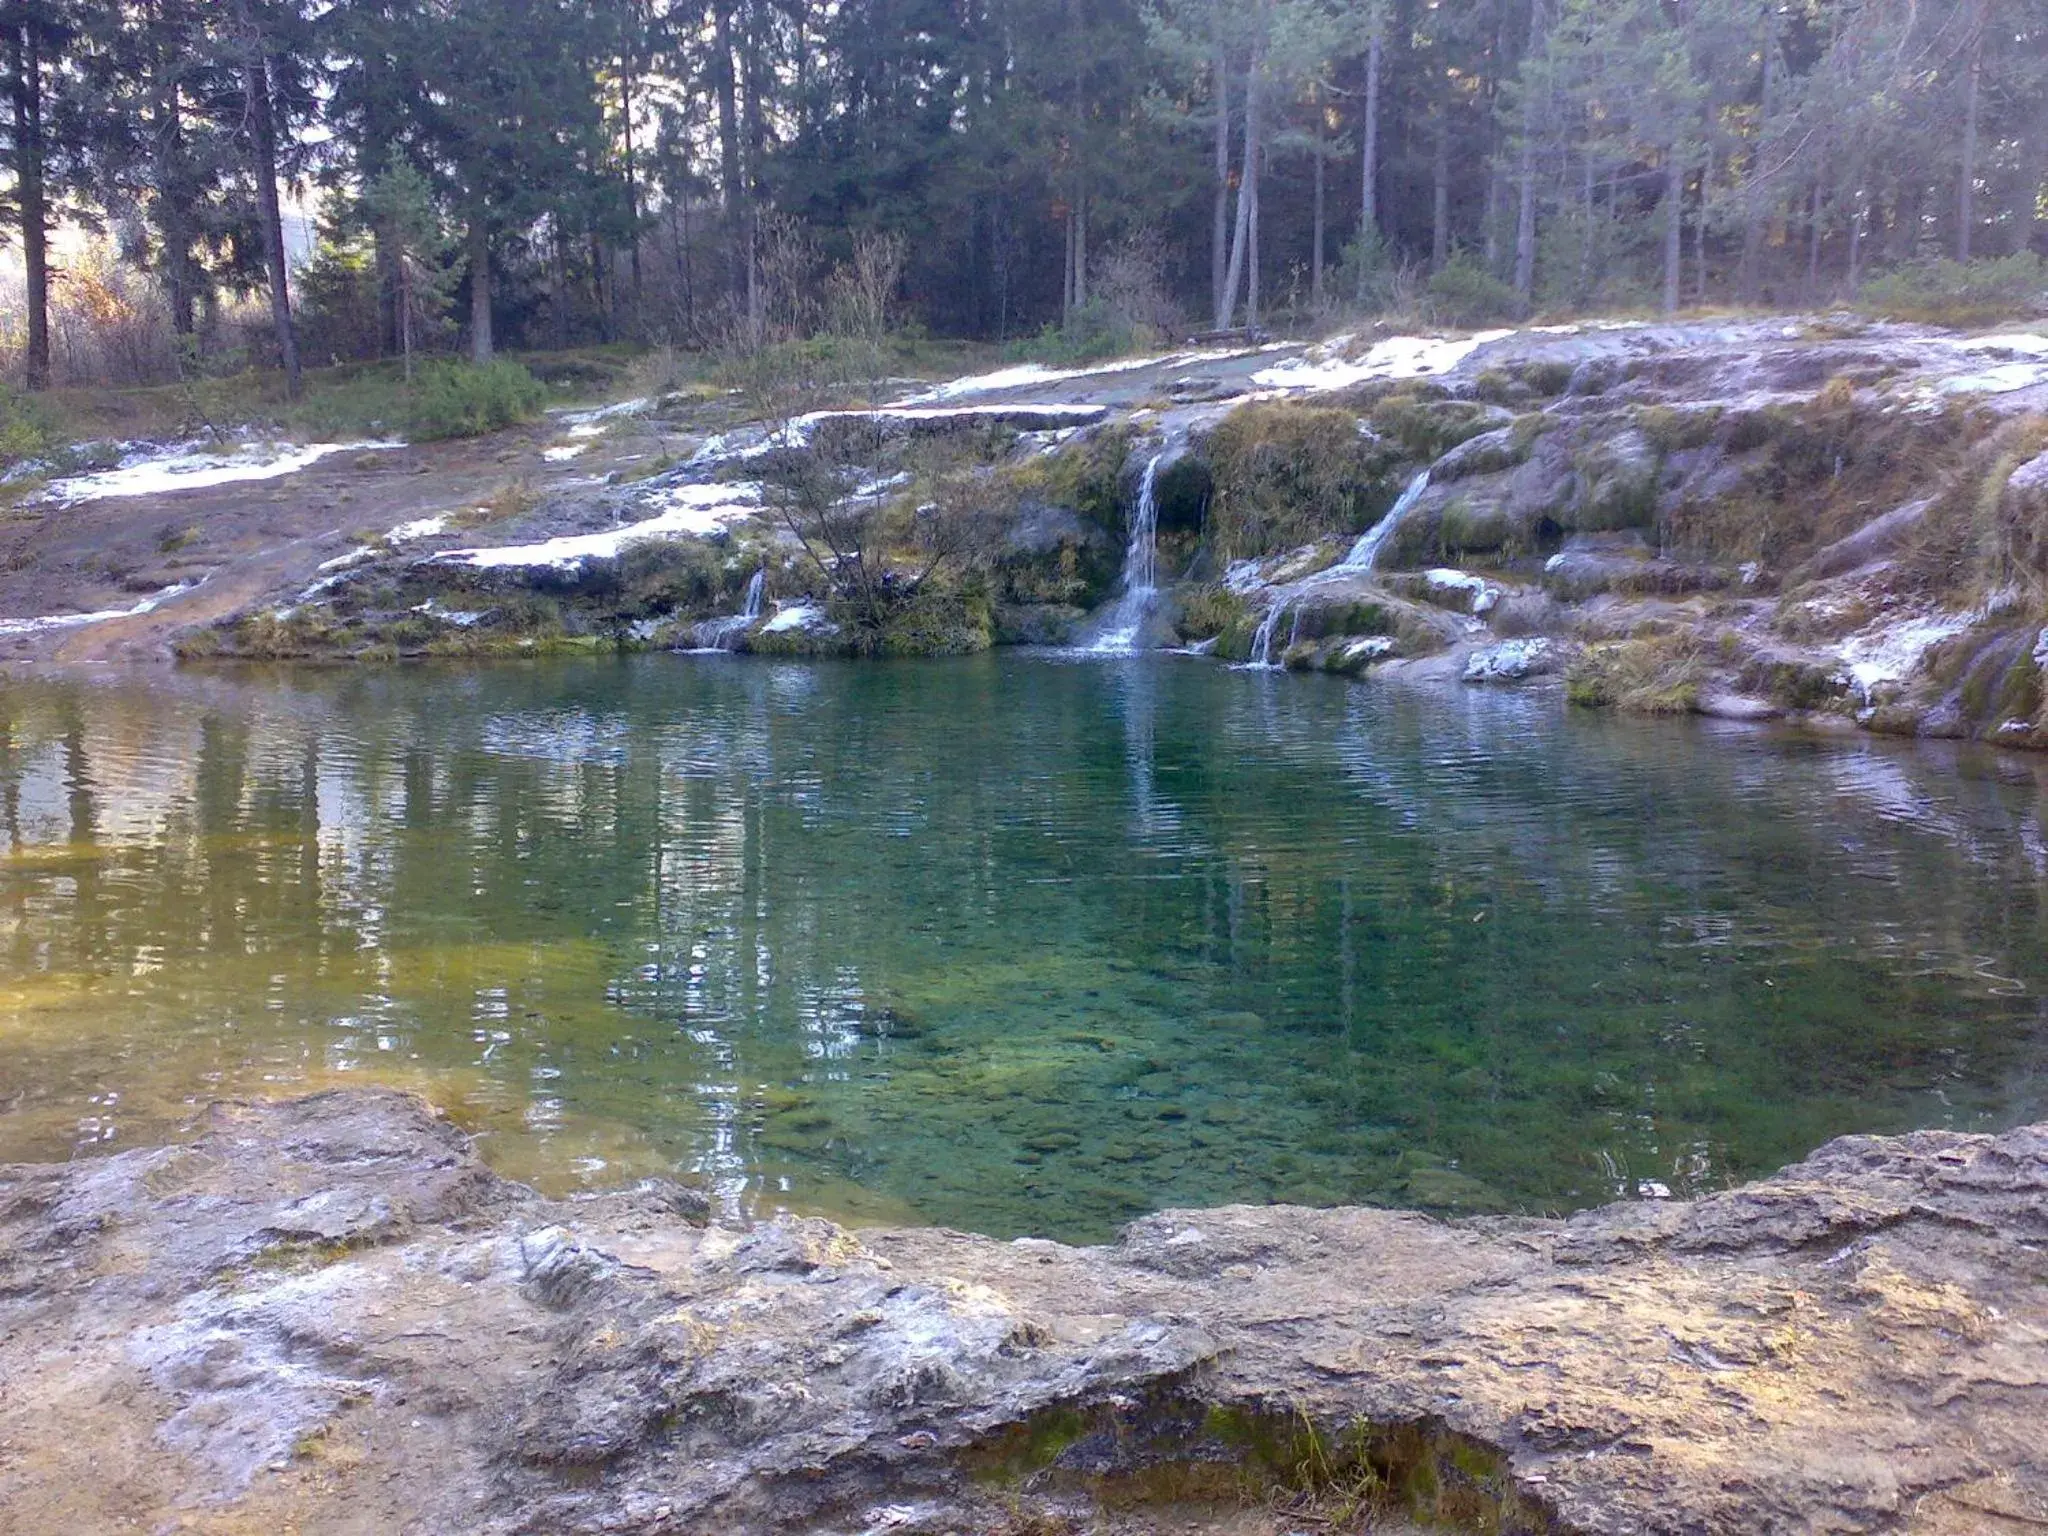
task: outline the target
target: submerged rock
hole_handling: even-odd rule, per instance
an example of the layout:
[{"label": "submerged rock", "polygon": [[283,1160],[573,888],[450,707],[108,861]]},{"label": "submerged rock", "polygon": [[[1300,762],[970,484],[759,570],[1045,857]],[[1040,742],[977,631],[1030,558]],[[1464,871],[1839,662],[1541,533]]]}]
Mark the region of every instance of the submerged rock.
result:
[{"label": "submerged rock", "polygon": [[[744,1231],[705,1225],[701,1200],[670,1184],[556,1203],[490,1174],[467,1139],[410,1096],[370,1089],[214,1110],[193,1144],[0,1172],[0,1525],[25,1531],[176,1527],[461,1533],[1148,1530],[1145,1500],[1199,1486],[1235,1490],[1209,1517],[1176,1510],[1175,1529],[1225,1529],[1259,1488],[1312,1499],[1312,1456],[1410,1492],[1456,1528],[1527,1532],[1974,1532],[2048,1522],[2048,1444],[2040,1435],[2048,1357],[2048,1129],[1841,1139],[1768,1180],[1690,1202],[1625,1202],[1562,1221],[1497,1218],[1457,1225],[1397,1211],[1241,1206],[1149,1216],[1101,1249],[919,1229],[849,1233],[823,1221],[785,1217]],[[1417,1153],[1409,1195],[1451,1208],[1484,1208],[1491,1194]]]}]

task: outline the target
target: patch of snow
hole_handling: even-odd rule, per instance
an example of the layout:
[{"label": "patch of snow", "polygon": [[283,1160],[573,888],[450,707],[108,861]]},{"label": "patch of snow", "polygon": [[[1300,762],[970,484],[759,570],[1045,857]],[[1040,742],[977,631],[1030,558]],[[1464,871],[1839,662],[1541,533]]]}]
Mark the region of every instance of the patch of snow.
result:
[{"label": "patch of snow", "polygon": [[1847,638],[1839,648],[1848,678],[1867,703],[1876,685],[1904,680],[1917,668],[1928,651],[1937,644],[1970,628],[1972,621],[1968,615],[1942,613],[1916,615],[1899,622],[1874,625]]},{"label": "patch of snow", "polygon": [[997,418],[1026,410],[1034,414],[1068,419],[1084,425],[1103,419],[1108,413],[1108,407],[1098,404],[1057,402],[1013,405],[991,404],[909,406],[901,405],[875,408],[871,410],[819,412],[802,419],[814,426],[817,422],[833,418],[885,421],[934,421],[990,417]]},{"label": "patch of snow", "polygon": [[1480,346],[1514,335],[1512,330],[1489,330],[1462,338],[1396,336],[1375,343],[1361,359],[1346,359],[1341,350],[1350,337],[1338,338],[1301,358],[1253,373],[1250,381],[1259,388],[1293,391],[1330,391],[1374,379],[1400,379],[1443,374],[1452,370]]},{"label": "patch of snow", "polygon": [[449,514],[438,515],[406,522],[391,528],[385,536],[387,541],[396,544],[434,537],[446,532],[450,522]]},{"label": "patch of snow", "polygon": [[904,487],[912,482],[913,476],[906,471],[867,480],[856,486],[850,494],[850,498],[857,499],[879,496]]},{"label": "patch of snow", "polygon": [[761,627],[763,633],[782,633],[800,629],[824,632],[830,628],[822,608],[814,604],[800,602],[782,608]]},{"label": "patch of snow", "polygon": [[1037,364],[1021,364],[985,374],[954,379],[904,399],[898,405],[913,406],[943,402],[967,395],[998,392],[1045,386],[1080,379],[1110,376],[1157,367],[1184,367],[1254,355],[1265,347],[1182,352],[1118,360],[1081,368],[1053,369]]},{"label": "patch of snow", "polygon": [[2032,333],[2003,333],[1968,339],[1962,343],[1964,349],[1974,351],[2003,351],[2038,357],[2048,358],[2048,336]]},{"label": "patch of snow", "polygon": [[1520,681],[1548,669],[1555,659],[1555,643],[1547,637],[1539,636],[1507,640],[1475,651],[1468,658],[1462,678],[1466,683],[1488,683]]},{"label": "patch of snow", "polygon": [[586,440],[569,444],[543,449],[542,456],[545,462],[564,462],[576,458],[587,450],[590,445]]},{"label": "patch of snow", "polygon": [[761,511],[759,485],[737,482],[718,485],[684,485],[670,488],[656,500],[664,508],[654,516],[604,532],[563,536],[527,545],[478,547],[445,551],[429,557],[427,563],[460,566],[473,569],[510,568],[573,568],[591,560],[616,558],[628,544],[653,539],[708,536]]},{"label": "patch of snow", "polygon": [[1396,640],[1387,636],[1366,636],[1349,641],[1339,653],[1338,659],[1341,664],[1361,659],[1380,659],[1392,653],[1396,647]]},{"label": "patch of snow", "polygon": [[315,568],[322,572],[342,570],[374,558],[375,552],[371,547],[363,546],[349,551],[341,555],[322,562]]},{"label": "patch of snow", "polygon": [[27,619],[0,621],[0,637],[17,637],[44,633],[144,615],[153,611],[167,601],[192,589],[198,583],[181,583],[161,590],[128,608],[77,614],[54,615]]},{"label": "patch of snow", "polygon": [[116,468],[50,482],[42,497],[68,506],[100,499],[151,495],[209,488],[229,483],[269,479],[293,474],[328,456],[345,452],[388,451],[406,446],[401,442],[380,440],[305,445],[245,444],[226,453],[194,444],[152,447],[124,459]]},{"label": "patch of snow", "polygon": [[566,425],[572,438],[587,440],[599,436],[611,422],[643,414],[652,407],[653,400],[644,397],[627,400],[601,407],[560,413],[560,420]]},{"label": "patch of snow", "polygon": [[2002,394],[2014,392],[2048,382],[2048,363],[2026,362],[2012,362],[1994,366],[1975,373],[1945,377],[1938,381],[1936,388],[1944,395],[1971,394]]},{"label": "patch of snow", "polygon": [[1431,592],[1441,594],[1461,593],[1470,595],[1469,612],[1475,615],[1482,615],[1492,610],[1497,604],[1501,595],[1499,589],[1478,576],[1451,568],[1436,568],[1425,572],[1423,578],[1425,585]]},{"label": "patch of snow", "polygon": [[430,617],[460,628],[472,627],[488,617],[490,610],[473,611],[442,608],[433,598],[415,606],[409,611]]}]

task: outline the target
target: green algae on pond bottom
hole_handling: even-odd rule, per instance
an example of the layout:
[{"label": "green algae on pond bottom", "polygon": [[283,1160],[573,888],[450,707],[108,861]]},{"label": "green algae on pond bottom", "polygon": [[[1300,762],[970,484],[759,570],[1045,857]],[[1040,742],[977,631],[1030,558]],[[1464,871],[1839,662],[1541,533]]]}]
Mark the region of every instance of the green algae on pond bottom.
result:
[{"label": "green algae on pond bottom", "polygon": [[1374,1202],[1457,1212],[1564,1210],[1627,1195],[1685,1194],[1756,1175],[1843,1131],[1994,1127],[2047,1114],[2042,797],[2033,764],[1966,751],[1585,715],[1555,696],[1281,677],[1165,658],[1105,663],[1014,655],[867,667],[664,656],[482,668],[9,675],[0,691],[0,1160],[51,1158],[170,1137],[205,1099],[374,1079],[417,1086],[479,1130],[496,1165],[558,1190],[672,1171],[706,1178],[728,1205],[1091,1239],[1144,1210],[1235,1201]]}]

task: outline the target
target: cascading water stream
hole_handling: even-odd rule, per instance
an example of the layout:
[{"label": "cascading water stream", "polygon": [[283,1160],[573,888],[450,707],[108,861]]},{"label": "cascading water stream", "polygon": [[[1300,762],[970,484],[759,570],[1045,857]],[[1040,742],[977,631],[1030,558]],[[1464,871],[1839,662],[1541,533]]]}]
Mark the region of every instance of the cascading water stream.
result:
[{"label": "cascading water stream", "polygon": [[730,650],[750,626],[760,617],[763,606],[765,579],[765,566],[753,574],[745,590],[742,611],[738,614],[706,621],[698,626],[696,638],[702,648],[712,650]]},{"label": "cascading water stream", "polygon": [[1346,570],[1374,569],[1381,549],[1428,488],[1430,481],[1430,471],[1425,468],[1413,478],[1386,514],[1357,540],[1341,565]]},{"label": "cascading water stream", "polygon": [[[1427,490],[1430,480],[1429,469],[1422,470],[1410,482],[1385,515],[1358,538],[1344,560],[1320,575],[1373,570],[1382,547]],[[1292,611],[1293,621],[1282,655],[1299,641],[1303,607],[1297,589],[1314,584],[1320,578],[1312,576],[1297,584],[1296,588],[1284,590],[1268,610],[1254,634],[1249,666],[1268,669],[1276,665],[1272,658],[1272,639],[1282,618]]]},{"label": "cascading water stream", "polygon": [[1103,627],[1086,649],[1094,653],[1123,654],[1137,650],[1143,626],[1157,600],[1157,522],[1156,481],[1165,451],[1151,456],[1141,478],[1138,501],[1133,513],[1120,594],[1103,621]]},{"label": "cascading water stream", "polygon": [[1299,624],[1299,606],[1284,594],[1268,611],[1255,632],[1248,665],[1258,668],[1272,668],[1275,664],[1271,658],[1272,638],[1279,622],[1291,605],[1295,607],[1296,617],[1295,630],[1290,631],[1290,647]]}]

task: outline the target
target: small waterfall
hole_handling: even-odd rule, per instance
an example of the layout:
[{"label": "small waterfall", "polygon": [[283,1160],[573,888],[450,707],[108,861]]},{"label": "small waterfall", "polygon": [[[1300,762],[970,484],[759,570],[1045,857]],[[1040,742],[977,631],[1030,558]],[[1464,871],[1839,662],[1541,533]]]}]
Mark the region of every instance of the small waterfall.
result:
[{"label": "small waterfall", "polygon": [[1295,613],[1295,621],[1290,633],[1289,648],[1298,636],[1300,617],[1300,604],[1284,595],[1268,611],[1255,633],[1248,665],[1260,668],[1270,668],[1276,665],[1271,658],[1272,637],[1280,620],[1292,606]]},{"label": "small waterfall", "polygon": [[701,648],[709,650],[730,650],[760,616],[763,608],[765,581],[765,567],[756,570],[745,589],[742,611],[738,614],[704,621],[695,627],[695,639]]},{"label": "small waterfall", "polygon": [[1375,566],[1380,550],[1429,486],[1430,472],[1426,468],[1415,476],[1386,514],[1357,540],[1342,564],[1342,568],[1370,570]]},{"label": "small waterfall", "polygon": [[1103,619],[1101,630],[1085,649],[1094,653],[1125,654],[1137,649],[1145,619],[1149,616],[1157,597],[1157,521],[1156,482],[1158,469],[1165,456],[1164,450],[1149,459],[1141,479],[1137,504],[1132,517],[1120,594]]}]

